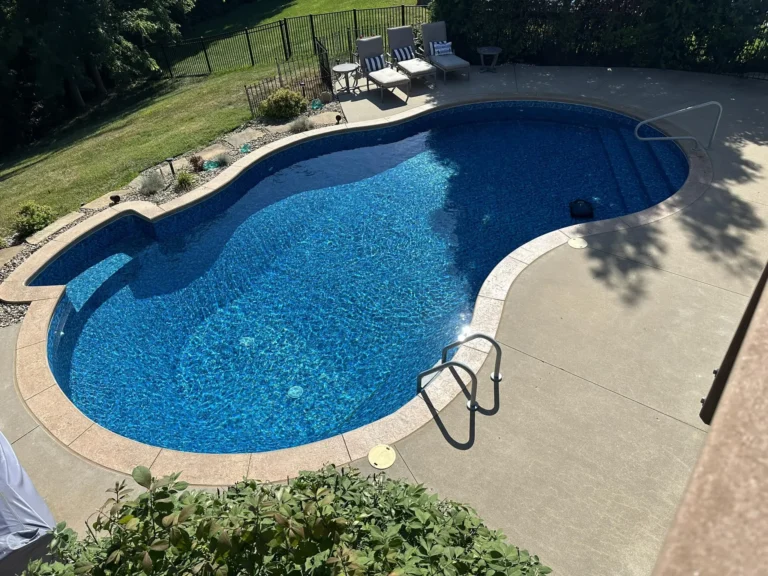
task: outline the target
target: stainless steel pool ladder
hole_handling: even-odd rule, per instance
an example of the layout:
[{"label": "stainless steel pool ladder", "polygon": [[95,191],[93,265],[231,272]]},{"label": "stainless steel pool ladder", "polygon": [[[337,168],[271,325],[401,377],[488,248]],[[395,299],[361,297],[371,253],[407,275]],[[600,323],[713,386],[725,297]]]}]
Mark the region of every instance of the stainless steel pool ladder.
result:
[{"label": "stainless steel pool ladder", "polygon": [[696,146],[700,145],[698,139],[693,136],[672,136],[650,137],[640,137],[639,132],[640,127],[656,121],[684,113],[710,106],[716,106],[718,109],[718,116],[705,149],[709,149],[711,146],[719,126],[723,111],[722,105],[716,101],[710,101],[708,102],[684,108],[652,118],[639,122],[634,129],[635,136],[638,140],[645,141],[687,140],[693,140]]},{"label": "stainless steel pool ladder", "polygon": [[469,374],[471,381],[470,399],[467,403],[467,408],[472,411],[477,410],[478,406],[476,401],[477,389],[477,376],[473,370],[465,364],[457,361],[447,361],[447,355],[450,350],[456,347],[476,339],[482,339],[487,341],[495,348],[495,366],[490,378],[494,383],[498,383],[502,381],[502,376],[500,369],[502,351],[497,341],[493,338],[485,334],[480,333],[476,333],[448,345],[443,348],[440,362],[431,368],[418,374],[417,379],[417,394],[420,394],[425,387],[422,383],[424,377],[440,372],[446,368],[460,368]]}]

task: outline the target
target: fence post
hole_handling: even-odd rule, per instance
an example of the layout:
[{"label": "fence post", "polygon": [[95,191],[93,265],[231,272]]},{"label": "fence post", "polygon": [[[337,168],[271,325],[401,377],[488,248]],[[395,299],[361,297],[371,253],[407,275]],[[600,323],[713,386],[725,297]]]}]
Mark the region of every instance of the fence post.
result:
[{"label": "fence post", "polygon": [[316,37],[315,33],[315,29],[313,16],[311,13],[309,16],[310,27],[313,47],[313,53],[317,55]]},{"label": "fence post", "polygon": [[357,9],[353,9],[353,21],[354,25],[355,39],[357,39],[359,35],[358,30]]},{"label": "fence post", "polygon": [[347,36],[349,52],[349,61],[353,63],[353,46],[350,28],[348,26],[347,28]]},{"label": "fence post", "polygon": [[283,83],[281,70],[279,61],[276,58],[276,68],[277,68],[279,84],[281,88],[283,87]]},{"label": "fence post", "polygon": [[167,55],[165,45],[161,43],[161,49],[166,65],[169,74],[171,78],[174,78],[172,67],[170,63],[170,61]]},{"label": "fence post", "polygon": [[211,74],[212,70],[210,62],[207,51],[206,45],[204,40],[201,36],[200,41],[203,50],[209,74]]},{"label": "fence post", "polygon": [[405,26],[406,22],[405,15],[405,5],[401,5],[401,25],[404,26]]},{"label": "fence post", "polygon": [[287,46],[287,52],[290,58],[291,55],[292,57],[291,41],[290,43],[289,29],[288,25],[287,18],[284,18],[285,37]]},{"label": "fence post", "polygon": [[288,60],[290,57],[287,46],[285,36],[285,31],[284,29],[285,25],[283,20],[279,20],[279,25],[284,52],[285,60]]},{"label": "fence post", "polygon": [[251,45],[251,43],[249,35],[249,30],[246,26],[245,31],[245,32],[247,43],[248,48],[251,62],[251,65],[254,66],[255,62]]},{"label": "fence post", "polygon": [[255,116],[254,107],[251,99],[251,95],[247,85],[244,86],[249,105],[250,111],[253,119]]}]

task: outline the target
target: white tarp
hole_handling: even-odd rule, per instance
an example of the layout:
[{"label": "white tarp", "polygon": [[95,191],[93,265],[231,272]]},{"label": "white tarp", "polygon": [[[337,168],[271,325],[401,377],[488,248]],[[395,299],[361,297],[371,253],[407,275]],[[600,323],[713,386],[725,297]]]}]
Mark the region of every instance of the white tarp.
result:
[{"label": "white tarp", "polygon": [[40,538],[55,527],[55,521],[47,506],[34,487],[30,479],[22,467],[6,438],[0,432],[0,560]]}]

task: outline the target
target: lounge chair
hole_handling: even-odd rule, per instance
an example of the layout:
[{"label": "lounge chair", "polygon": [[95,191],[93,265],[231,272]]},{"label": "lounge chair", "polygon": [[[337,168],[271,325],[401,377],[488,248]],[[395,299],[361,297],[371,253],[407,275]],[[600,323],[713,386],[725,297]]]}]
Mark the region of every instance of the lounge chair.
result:
[{"label": "lounge chair", "polygon": [[358,55],[361,72],[365,76],[368,89],[371,81],[381,90],[381,98],[383,102],[384,90],[393,90],[398,87],[406,86],[406,102],[408,101],[410,90],[411,81],[408,76],[394,69],[386,59],[384,52],[383,40],[381,36],[375,36],[370,38],[358,39],[357,44]]},{"label": "lounge chair", "polygon": [[425,58],[432,64],[443,72],[445,82],[448,72],[461,72],[466,73],[467,79],[470,80],[470,63],[458,57],[454,54],[452,48],[450,53],[442,55],[437,55],[433,53],[434,49],[434,43],[447,42],[447,35],[445,21],[422,24],[422,36],[424,47]]},{"label": "lounge chair", "polygon": [[417,55],[414,39],[413,30],[411,26],[402,26],[387,29],[390,51],[389,53],[391,61],[395,64],[396,68],[406,74],[411,80],[424,77],[434,76],[436,81],[437,70],[434,66]]}]

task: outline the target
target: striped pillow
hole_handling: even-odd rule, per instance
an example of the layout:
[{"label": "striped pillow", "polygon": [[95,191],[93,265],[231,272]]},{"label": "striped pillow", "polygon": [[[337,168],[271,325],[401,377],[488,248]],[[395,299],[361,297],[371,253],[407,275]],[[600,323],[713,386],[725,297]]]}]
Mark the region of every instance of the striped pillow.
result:
[{"label": "striped pillow", "polygon": [[397,48],[393,50],[393,54],[397,62],[407,61],[416,58],[412,46],[407,46],[402,48]]},{"label": "striped pillow", "polygon": [[438,42],[431,42],[430,47],[431,55],[446,55],[452,53],[452,43],[447,41],[442,41]]},{"label": "striped pillow", "polygon": [[383,69],[385,66],[385,61],[383,53],[382,55],[376,56],[369,58],[365,58],[365,62],[367,70],[371,72]]}]

